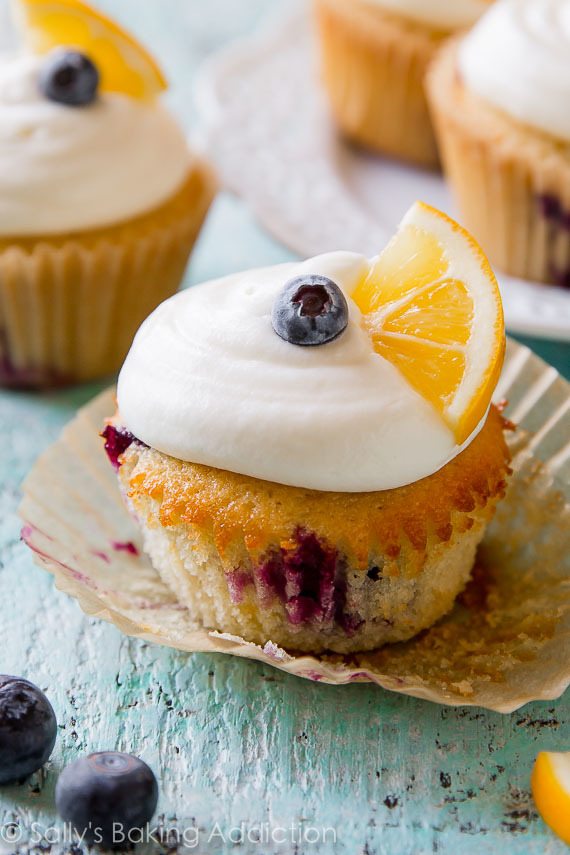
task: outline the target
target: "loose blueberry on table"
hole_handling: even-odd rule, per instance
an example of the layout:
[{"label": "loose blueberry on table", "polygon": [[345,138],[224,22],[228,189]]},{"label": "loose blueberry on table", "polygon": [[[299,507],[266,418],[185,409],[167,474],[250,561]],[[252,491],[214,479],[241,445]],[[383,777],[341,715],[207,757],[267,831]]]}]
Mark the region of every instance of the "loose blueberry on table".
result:
[{"label": "loose blueberry on table", "polygon": [[0,679],[0,784],[18,783],[39,769],[50,757],[55,743],[57,732],[57,722],[52,706],[41,690],[31,682],[17,677],[2,675]]},{"label": "loose blueberry on table", "polygon": [[77,833],[89,843],[102,843],[108,846],[129,845],[128,833],[142,828],[152,819],[158,800],[158,785],[152,770],[140,759],[128,754],[117,752],[99,752],[81,758],[65,768],[59,778],[56,788],[56,807],[63,820],[70,823]]},{"label": "loose blueberry on table", "polygon": [[68,49],[56,49],[48,57],[40,75],[39,84],[40,90],[47,99],[71,107],[82,107],[93,103],[97,96],[100,79],[99,71],[90,58],[81,52]]},{"label": "loose blueberry on table", "polygon": [[319,275],[301,275],[287,282],[275,302],[272,311],[272,322],[275,332],[286,341],[292,344],[303,346],[323,345],[339,337],[348,326],[348,306],[344,296],[337,284],[327,277]]}]

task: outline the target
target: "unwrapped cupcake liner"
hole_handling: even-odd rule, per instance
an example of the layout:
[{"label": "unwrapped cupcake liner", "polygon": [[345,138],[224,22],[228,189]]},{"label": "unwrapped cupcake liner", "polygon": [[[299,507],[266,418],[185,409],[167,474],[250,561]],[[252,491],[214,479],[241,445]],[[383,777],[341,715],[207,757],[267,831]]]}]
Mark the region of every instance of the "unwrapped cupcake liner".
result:
[{"label": "unwrapped cupcake liner", "polygon": [[189,255],[214,195],[214,179],[208,167],[196,161],[183,187],[172,199],[150,214],[111,228],[60,237],[0,241],[0,384],[17,387],[55,385],[88,380],[115,372],[122,364],[136,331],[144,319],[157,305],[176,291],[182,279]]},{"label": "unwrapped cupcake liner", "polygon": [[425,166],[437,167],[439,162],[437,147],[425,95],[423,82],[428,65],[442,41],[443,34],[386,13],[379,7],[340,0],[316,0],[317,21],[320,37],[324,81],[335,118],[346,136],[354,141],[372,149]]},{"label": "unwrapped cupcake liner", "polygon": [[239,637],[202,627],[191,612],[181,606],[142,552],[140,533],[121,500],[115,473],[107,460],[99,434],[105,419],[115,412],[114,390],[108,390],[80,411],[56,443],[41,456],[25,484],[22,506],[23,536],[38,563],[53,574],[58,588],[76,598],[86,613],[111,622],[127,634],[190,652],[218,652],[261,661],[294,675],[331,684],[373,682],[386,689],[444,704],[477,706],[508,713],[531,701],[557,698],[570,682],[570,385],[528,349],[509,340],[504,370],[495,401],[509,400],[505,415],[519,426],[509,435],[514,469],[509,490],[485,536],[470,583],[451,613],[434,626],[408,642],[388,645],[372,653],[312,656],[282,649],[268,639],[264,645],[255,645]]},{"label": "unwrapped cupcake liner", "polygon": [[428,76],[428,88],[431,110],[446,174],[461,212],[461,221],[484,248],[492,263],[507,274],[525,279],[570,287],[570,146],[558,145],[541,132],[523,127],[465,91],[457,72],[457,41],[444,50]]}]

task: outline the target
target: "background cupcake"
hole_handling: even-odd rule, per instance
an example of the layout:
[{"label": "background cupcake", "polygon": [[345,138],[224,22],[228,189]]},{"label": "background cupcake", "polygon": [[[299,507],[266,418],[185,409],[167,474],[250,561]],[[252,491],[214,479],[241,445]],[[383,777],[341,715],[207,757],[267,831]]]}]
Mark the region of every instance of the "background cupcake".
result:
[{"label": "background cupcake", "polygon": [[490,0],[440,0],[428,3],[423,0],[314,0],[321,43],[323,76],[335,118],[348,138],[374,150],[430,167],[438,166],[439,158],[424,91],[424,77],[428,66],[443,42],[456,30],[472,25],[488,6]]},{"label": "background cupcake", "polygon": [[0,70],[0,383],[19,386],[34,386],[86,380],[117,370],[142,319],[180,284],[189,253],[213,197],[213,182],[210,173],[190,152],[182,129],[158,99],[166,84],[159,69],[142,48],[114,24],[81,3],[60,3],[55,14],[43,4],[23,3],[19,6],[30,49],[20,55],[3,57]]},{"label": "background cupcake", "polygon": [[428,90],[444,164],[464,220],[496,265],[511,275],[570,287],[570,40],[570,2],[566,0],[504,0],[492,8],[470,34],[444,48],[428,76]]},{"label": "background cupcake", "polygon": [[333,253],[299,264],[249,271],[192,288],[162,304],[141,326],[119,378],[117,416],[104,432],[107,452],[118,471],[121,488],[142,529],[145,548],[166,583],[206,627],[302,650],[359,651],[411,637],[447,612],[470,576],[477,546],[505,488],[508,466],[502,419],[489,405],[503,358],[504,332],[498,286],[480,251],[458,227],[434,210],[418,205],[411,210],[393,244],[375,261],[350,253]]}]

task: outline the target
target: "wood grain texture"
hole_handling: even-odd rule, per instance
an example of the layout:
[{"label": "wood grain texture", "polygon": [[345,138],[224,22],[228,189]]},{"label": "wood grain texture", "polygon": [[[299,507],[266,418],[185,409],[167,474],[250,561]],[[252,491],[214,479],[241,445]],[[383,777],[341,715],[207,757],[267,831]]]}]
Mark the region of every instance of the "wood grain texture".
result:
[{"label": "wood grain texture", "polygon": [[[25,675],[47,690],[61,723],[56,750],[46,769],[23,785],[0,790],[0,852],[80,852],[63,841],[33,846],[39,831],[54,825],[53,794],[59,770],[82,752],[114,747],[140,754],[155,770],[162,785],[158,812],[165,828],[189,829],[186,850],[172,831],[169,846],[151,842],[140,851],[231,852],[234,848],[228,837],[233,826],[285,828],[285,843],[244,843],[237,852],[367,853],[397,855],[496,853],[501,848],[510,855],[552,855],[566,851],[537,818],[529,793],[529,772],[538,749],[569,749],[570,694],[556,703],[534,704],[508,717],[470,709],[443,708],[362,685],[331,687],[298,680],[255,663],[218,656],[188,656],[123,637],[113,627],[85,617],[74,602],[54,590],[51,578],[36,567],[20,539],[16,513],[20,483],[38,455],[56,436],[73,411],[102,387],[96,385],[50,395],[0,394],[0,594],[2,606],[0,672]],[[262,14],[278,3],[274,0],[100,0],[154,47],[175,82],[171,103],[189,123],[192,117],[191,80],[197,65],[213,48],[250,29]],[[196,281],[244,267],[288,260],[289,254],[258,229],[238,201],[222,195],[216,205],[195,255],[188,281]],[[299,825],[319,829],[321,842],[299,842]],[[550,359],[568,367],[568,348],[550,345]],[[10,822],[16,821],[20,842],[8,841]],[[322,829],[334,828],[337,842],[334,846],[330,830],[322,842]],[[195,847],[194,827],[201,831]],[[64,834],[60,825],[52,837]]]}]

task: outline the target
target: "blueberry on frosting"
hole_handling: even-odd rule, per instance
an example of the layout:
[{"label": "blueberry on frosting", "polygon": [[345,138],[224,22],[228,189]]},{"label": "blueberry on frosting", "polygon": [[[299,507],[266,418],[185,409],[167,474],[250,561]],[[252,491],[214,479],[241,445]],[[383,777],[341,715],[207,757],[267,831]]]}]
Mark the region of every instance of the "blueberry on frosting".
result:
[{"label": "blueberry on frosting", "polygon": [[348,307],[345,297],[337,284],[327,277],[320,275],[301,275],[287,282],[273,305],[272,322],[275,332],[286,341],[292,344],[303,346],[312,346],[325,344],[335,339],[344,332],[348,323]]},{"label": "blueberry on frosting", "polygon": [[94,102],[96,98],[100,80],[100,75],[96,66],[89,57],[78,51],[67,49],[57,49],[49,55],[40,74],[39,84],[42,94],[51,101],[74,107],[86,106]]}]

